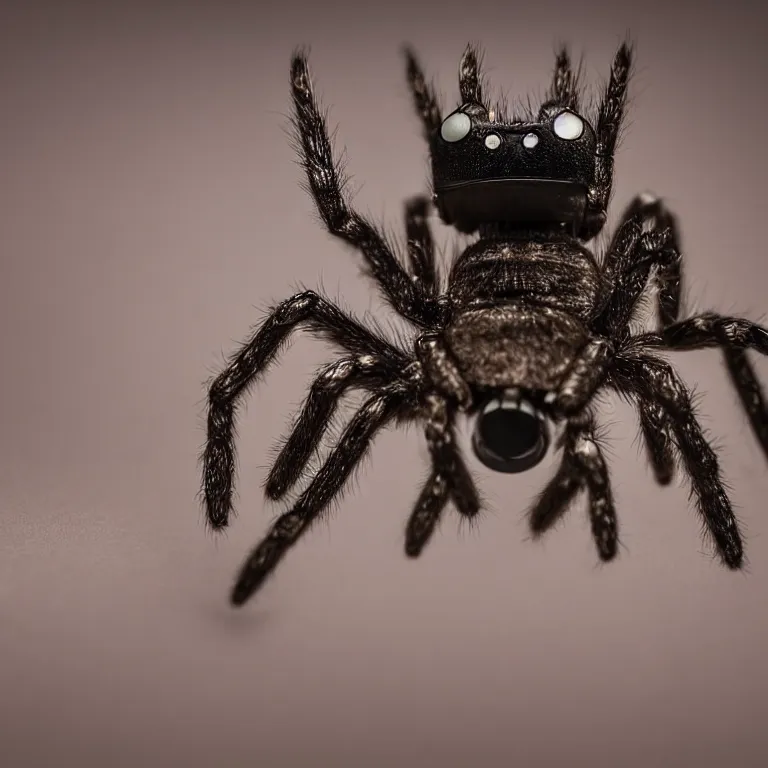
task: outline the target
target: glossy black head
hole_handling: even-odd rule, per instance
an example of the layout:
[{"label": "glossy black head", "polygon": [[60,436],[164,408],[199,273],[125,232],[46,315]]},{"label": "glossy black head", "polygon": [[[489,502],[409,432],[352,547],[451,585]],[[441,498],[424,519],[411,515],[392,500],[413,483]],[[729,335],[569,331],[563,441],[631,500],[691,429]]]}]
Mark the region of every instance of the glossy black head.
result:
[{"label": "glossy black head", "polygon": [[408,77],[430,150],[434,201],[443,221],[466,233],[493,227],[548,231],[563,229],[584,240],[594,237],[603,226],[612,183],[613,155],[624,111],[631,58],[629,46],[625,43],[617,53],[602,102],[592,120],[580,111],[579,76],[573,72],[566,50],[559,51],[550,90],[535,119],[519,120],[506,118],[500,111],[491,107],[484,95],[478,53],[468,46],[460,65],[461,105],[443,118],[431,87],[427,84],[414,55],[408,52]]},{"label": "glossy black head", "polygon": [[482,105],[467,104],[449,115],[431,141],[431,153],[435,204],[445,222],[464,232],[472,232],[485,224],[498,223],[535,228],[547,228],[562,225],[575,234],[581,230],[586,212],[589,188],[595,175],[596,138],[593,128],[575,111],[563,108],[545,108],[537,122],[497,122]]}]

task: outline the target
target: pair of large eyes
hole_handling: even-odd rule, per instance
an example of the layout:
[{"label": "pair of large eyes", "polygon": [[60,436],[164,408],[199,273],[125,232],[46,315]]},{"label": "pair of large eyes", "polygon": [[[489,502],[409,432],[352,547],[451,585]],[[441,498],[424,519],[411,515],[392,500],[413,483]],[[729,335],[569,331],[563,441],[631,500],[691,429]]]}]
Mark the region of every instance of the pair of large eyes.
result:
[{"label": "pair of large eyes", "polygon": [[[468,135],[472,125],[470,117],[461,110],[450,115],[443,121],[440,131],[441,136],[446,142],[453,143],[460,141]],[[584,122],[579,116],[565,109],[557,115],[552,124],[553,132],[560,138],[566,140],[576,140],[584,133]]]}]

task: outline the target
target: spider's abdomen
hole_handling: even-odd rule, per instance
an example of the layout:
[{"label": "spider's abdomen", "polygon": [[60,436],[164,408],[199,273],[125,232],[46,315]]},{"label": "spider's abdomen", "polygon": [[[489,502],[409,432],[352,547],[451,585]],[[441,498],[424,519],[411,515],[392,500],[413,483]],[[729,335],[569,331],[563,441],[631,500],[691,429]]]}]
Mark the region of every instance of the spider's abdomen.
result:
[{"label": "spider's abdomen", "polygon": [[548,307],[529,305],[515,302],[503,306],[472,309],[460,313],[446,330],[446,341],[467,383],[484,388],[505,388],[518,387],[534,390],[553,391],[560,384],[574,357],[588,340],[588,331],[580,320],[565,312]]},{"label": "spider's abdomen", "polygon": [[451,271],[449,292],[454,306],[465,307],[521,301],[533,303],[560,310],[586,322],[591,316],[600,291],[600,274],[592,253],[577,241],[570,239],[542,239],[528,240],[481,240],[471,246],[458,258]]}]

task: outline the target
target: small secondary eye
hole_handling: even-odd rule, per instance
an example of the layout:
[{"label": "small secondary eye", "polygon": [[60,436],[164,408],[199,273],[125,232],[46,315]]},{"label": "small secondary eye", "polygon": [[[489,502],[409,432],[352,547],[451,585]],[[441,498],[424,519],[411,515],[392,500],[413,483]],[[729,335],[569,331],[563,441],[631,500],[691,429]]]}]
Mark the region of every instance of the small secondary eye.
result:
[{"label": "small secondary eye", "polygon": [[566,140],[574,140],[580,137],[584,130],[584,124],[581,118],[572,112],[564,111],[559,114],[554,120],[553,127],[555,134],[559,137]]},{"label": "small secondary eye", "polygon": [[501,139],[497,134],[493,133],[486,136],[485,141],[485,146],[489,149],[494,150],[498,148],[501,143]]},{"label": "small secondary eye", "polygon": [[539,140],[538,136],[534,133],[528,133],[523,137],[522,142],[523,146],[528,149],[532,149],[538,144]]},{"label": "small secondary eye", "polygon": [[456,112],[446,118],[442,124],[440,132],[442,137],[445,141],[453,143],[459,141],[464,138],[469,134],[471,127],[471,121],[468,115],[462,112]]}]

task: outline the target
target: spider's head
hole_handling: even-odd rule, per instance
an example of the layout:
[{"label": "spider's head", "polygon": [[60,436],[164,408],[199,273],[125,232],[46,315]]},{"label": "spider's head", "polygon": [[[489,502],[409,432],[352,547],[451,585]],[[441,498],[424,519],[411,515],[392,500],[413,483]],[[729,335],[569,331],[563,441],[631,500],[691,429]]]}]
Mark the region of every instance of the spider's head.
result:
[{"label": "spider's head", "polygon": [[465,104],[446,118],[431,142],[431,151],[435,205],[444,221],[464,232],[471,232],[486,224],[517,225],[532,229],[564,225],[575,234],[582,229],[586,212],[589,187],[594,177],[596,139],[594,129],[575,111],[555,106],[543,109],[537,122],[499,122],[481,104]]},{"label": "spider's head", "polygon": [[548,231],[563,228],[583,240],[592,239],[604,225],[612,181],[613,155],[623,114],[631,60],[630,47],[624,43],[616,55],[608,85],[593,124],[580,112],[579,79],[564,48],[558,55],[551,89],[535,120],[508,120],[490,105],[484,96],[478,53],[468,45],[460,65],[461,105],[443,119],[434,93],[426,82],[413,53],[407,52],[409,82],[430,148],[434,201],[443,221],[466,233],[493,227]]}]

